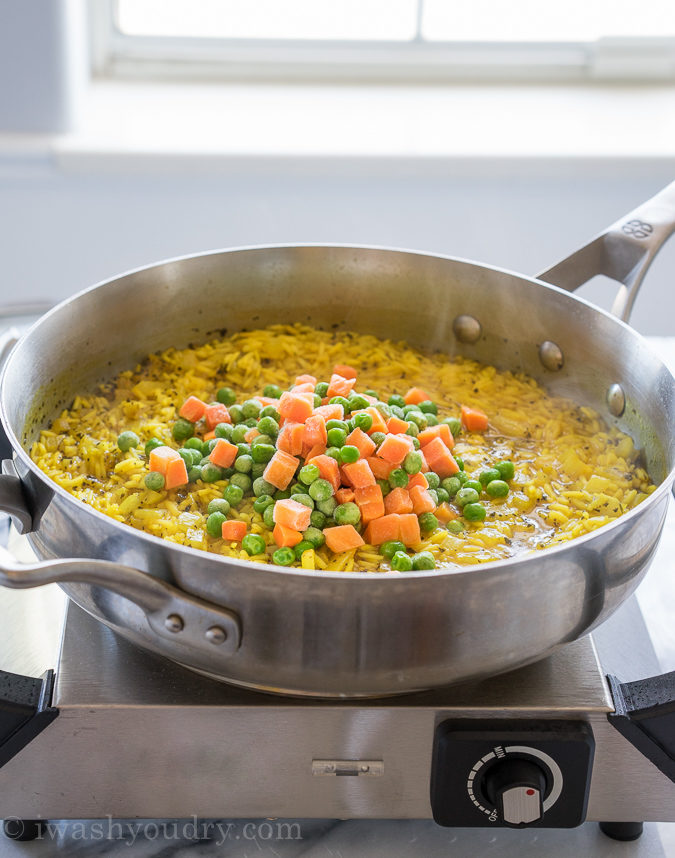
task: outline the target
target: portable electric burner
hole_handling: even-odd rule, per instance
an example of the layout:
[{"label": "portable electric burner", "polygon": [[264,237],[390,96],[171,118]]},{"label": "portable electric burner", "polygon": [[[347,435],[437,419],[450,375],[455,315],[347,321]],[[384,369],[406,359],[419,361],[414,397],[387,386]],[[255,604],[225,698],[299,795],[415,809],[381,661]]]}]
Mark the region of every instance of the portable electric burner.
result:
[{"label": "portable electric burner", "polygon": [[55,818],[279,817],[286,818],[434,818],[440,825],[468,827],[574,827],[586,820],[598,820],[606,834],[623,840],[638,837],[646,820],[675,821],[675,704],[667,695],[667,682],[640,679],[660,671],[637,601],[632,598],[596,632],[565,647],[546,660],[491,679],[413,695],[354,701],[314,700],[257,693],[213,681],[139,649],[120,638],[51,588],[29,593],[2,592],[2,666],[18,672],[0,674],[0,816],[15,820],[5,826],[7,833],[38,834],[40,820]]}]

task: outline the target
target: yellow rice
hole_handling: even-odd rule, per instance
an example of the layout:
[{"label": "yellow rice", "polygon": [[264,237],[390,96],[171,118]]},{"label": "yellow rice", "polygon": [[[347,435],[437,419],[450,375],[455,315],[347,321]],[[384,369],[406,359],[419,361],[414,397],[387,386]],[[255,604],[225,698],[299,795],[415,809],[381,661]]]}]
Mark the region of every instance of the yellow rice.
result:
[{"label": "yellow rice", "polygon": [[[420,385],[438,405],[440,416],[459,416],[460,404],[476,406],[489,414],[490,428],[485,434],[460,434],[453,452],[464,459],[467,473],[475,475],[498,460],[512,459],[516,470],[509,494],[504,500],[486,499],[487,516],[484,522],[468,524],[458,535],[440,527],[414,549],[432,551],[439,566],[461,566],[497,560],[562,543],[603,526],[643,501],[655,489],[629,436],[607,426],[596,411],[547,394],[531,377],[495,369],[466,359],[424,354],[404,344],[346,332],[329,333],[296,324],[246,332],[199,346],[151,355],[144,364],[122,374],[93,394],[82,393],[40,436],[30,452],[34,461],[52,480],[92,507],[121,522],[182,545],[255,562],[269,562],[276,545],[249,497],[232,514],[266,539],[267,554],[249,558],[239,545],[208,536],[205,529],[207,503],[221,495],[225,482],[192,484],[172,491],[153,492],[143,485],[148,466],[141,447],[122,453],[116,443],[119,432],[133,429],[144,443],[153,436],[176,448],[170,432],[181,404],[190,394],[212,402],[219,386],[233,387],[240,401],[260,393],[265,383],[288,387],[296,376],[305,372],[327,381],[334,363],[346,363],[358,369],[358,390],[375,389],[382,399]],[[326,547],[304,554],[296,566],[318,570],[379,572],[390,569],[375,547],[367,546],[335,556]]]}]

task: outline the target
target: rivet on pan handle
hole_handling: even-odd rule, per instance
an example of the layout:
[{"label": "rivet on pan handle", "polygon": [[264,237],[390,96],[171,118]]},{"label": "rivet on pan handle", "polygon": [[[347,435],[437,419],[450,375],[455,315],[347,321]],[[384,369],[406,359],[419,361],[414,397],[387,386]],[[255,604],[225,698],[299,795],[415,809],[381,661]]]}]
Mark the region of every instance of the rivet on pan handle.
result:
[{"label": "rivet on pan handle", "polygon": [[663,244],[675,230],[675,182],[616,222],[575,253],[538,275],[539,279],[569,291],[574,291],[599,273],[622,283],[612,307],[612,312],[624,321],[628,320],[643,279],[653,259]]}]

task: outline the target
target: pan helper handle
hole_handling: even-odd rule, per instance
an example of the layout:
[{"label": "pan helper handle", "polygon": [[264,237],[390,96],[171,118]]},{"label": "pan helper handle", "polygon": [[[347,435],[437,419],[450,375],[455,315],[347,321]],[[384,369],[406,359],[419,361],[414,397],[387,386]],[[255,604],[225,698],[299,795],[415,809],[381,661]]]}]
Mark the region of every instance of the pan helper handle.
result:
[{"label": "pan helper handle", "polygon": [[569,291],[574,291],[598,274],[602,274],[622,284],[612,307],[612,312],[624,321],[628,321],[636,297],[648,268],[661,247],[675,230],[675,181],[655,196],[616,222],[575,253],[538,275],[539,279]]}]

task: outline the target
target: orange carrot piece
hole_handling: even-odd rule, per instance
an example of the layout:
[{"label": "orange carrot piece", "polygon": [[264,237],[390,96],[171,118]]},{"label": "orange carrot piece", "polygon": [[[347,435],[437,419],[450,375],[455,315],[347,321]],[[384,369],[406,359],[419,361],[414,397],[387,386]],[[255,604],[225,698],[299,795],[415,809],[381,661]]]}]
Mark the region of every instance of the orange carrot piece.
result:
[{"label": "orange carrot piece", "polygon": [[334,495],[335,499],[338,504],[342,504],[354,501],[355,493],[353,489],[344,487],[337,490]]},{"label": "orange carrot piece", "polygon": [[256,399],[260,402],[263,407],[269,405],[271,405],[278,409],[279,402],[278,398],[267,397],[263,396],[257,396]]},{"label": "orange carrot piece", "polygon": [[423,488],[428,488],[428,484],[426,479],[423,474],[420,472],[416,474],[409,476],[408,481],[407,489],[408,491],[415,486],[420,486]]},{"label": "orange carrot piece", "polygon": [[423,447],[421,451],[429,467],[442,479],[451,476],[459,471],[459,467],[456,462],[452,454],[440,437],[437,437]]},{"label": "orange carrot piece", "polygon": [[304,444],[303,447],[303,458],[306,460],[317,457],[326,453],[326,444],[318,444],[308,449]]},{"label": "orange carrot piece", "polygon": [[371,435],[375,432],[380,432],[387,433],[387,427],[386,422],[383,416],[377,408],[373,406],[370,406],[364,410],[372,417],[373,422],[370,430],[368,430],[368,434]]},{"label": "orange carrot piece", "polygon": [[355,488],[363,488],[363,487],[376,484],[375,478],[366,460],[360,458],[357,462],[348,464],[342,466],[341,472],[346,482]]},{"label": "orange carrot piece", "polygon": [[227,541],[231,541],[240,542],[246,534],[247,530],[247,526],[245,522],[233,519],[223,521],[222,528],[222,538]]},{"label": "orange carrot piece", "polygon": [[273,518],[274,522],[288,528],[298,531],[304,531],[310,526],[311,510],[310,508],[290,498],[276,501],[273,508]]},{"label": "orange carrot piece", "polygon": [[321,444],[325,447],[327,443],[327,432],[324,418],[320,415],[313,414],[307,418],[304,424],[303,444],[312,447]]},{"label": "orange carrot piece", "polygon": [[312,390],[316,386],[317,380],[314,376],[307,374],[303,374],[296,377],[294,384],[296,385],[301,384],[308,383],[312,385]]},{"label": "orange carrot piece", "polygon": [[398,539],[407,546],[415,545],[421,541],[421,537],[419,521],[417,517],[413,512],[409,514],[403,514],[399,516],[399,534]]},{"label": "orange carrot piece", "polygon": [[341,553],[356,548],[365,544],[363,539],[352,525],[343,525],[324,529],[324,534],[327,547],[334,553]]},{"label": "orange carrot piece", "polygon": [[263,474],[263,478],[280,490],[285,490],[290,483],[294,476],[299,463],[299,459],[281,450],[277,450],[268,463]]},{"label": "orange carrot piece", "polygon": [[281,417],[295,422],[302,423],[313,413],[313,394],[309,392],[284,391],[279,401],[279,413]]},{"label": "orange carrot piece", "polygon": [[357,379],[357,370],[352,367],[348,365],[336,364],[333,368],[332,373],[346,379]]},{"label": "orange carrot piece", "polygon": [[419,486],[414,486],[409,492],[410,497],[413,506],[413,510],[416,515],[420,515],[426,512],[432,512],[436,507],[436,505],[428,490]]},{"label": "orange carrot piece", "polygon": [[156,448],[151,451],[149,461],[149,467],[150,471],[160,473],[165,476],[167,471],[168,466],[171,461],[181,458],[177,451],[170,447],[166,446],[162,446]]},{"label": "orange carrot piece", "polygon": [[183,459],[179,455],[179,458],[169,461],[165,477],[165,487],[167,490],[175,488],[179,486],[186,485],[188,481],[187,467]]},{"label": "orange carrot piece", "polygon": [[203,441],[206,441],[214,439],[216,437],[215,433],[215,429],[204,434],[203,439]]},{"label": "orange carrot piece", "polygon": [[379,518],[385,514],[385,506],[381,488],[377,485],[371,485],[361,488],[355,489],[355,501],[361,512],[361,516],[363,524],[368,524],[371,520]]},{"label": "orange carrot piece", "polygon": [[475,408],[462,405],[460,417],[462,423],[468,431],[474,432],[487,430],[488,425],[488,417],[482,410]]},{"label": "orange carrot piece", "polygon": [[204,416],[205,410],[207,407],[206,403],[197,397],[193,396],[189,396],[187,400],[183,404],[179,410],[179,415],[184,418],[192,422],[196,422]]},{"label": "orange carrot piece", "polygon": [[302,453],[305,428],[304,424],[288,420],[282,427],[277,438],[276,445],[278,449],[293,456],[298,456]]},{"label": "orange carrot piece", "polygon": [[313,414],[315,415],[322,416],[327,423],[328,420],[335,419],[342,420],[344,417],[344,409],[342,405],[338,403],[326,404],[314,408]]},{"label": "orange carrot piece", "polygon": [[326,394],[329,399],[335,396],[340,396],[347,397],[355,385],[356,378],[347,379],[337,374],[332,374]]},{"label": "orange carrot piece", "polygon": [[443,502],[435,509],[435,514],[439,521],[445,524],[450,521],[459,517],[457,513],[447,502]]},{"label": "orange carrot piece", "polygon": [[404,396],[404,400],[406,404],[417,404],[430,399],[429,395],[422,389],[417,387],[412,387]]},{"label": "orange carrot piece", "polygon": [[366,459],[376,479],[388,479],[390,473],[396,466],[389,462],[376,456],[366,457]]},{"label": "orange carrot piece", "polygon": [[277,523],[274,527],[273,532],[273,537],[275,542],[278,547],[293,547],[302,541],[302,534],[298,531]]},{"label": "orange carrot piece", "polygon": [[339,467],[337,461],[331,457],[324,454],[306,459],[306,464],[316,464],[319,469],[321,478],[330,482],[335,492],[340,489],[340,476]]},{"label": "orange carrot piece", "polygon": [[212,463],[224,468],[231,467],[237,455],[238,451],[237,446],[222,438],[219,438],[210,453],[209,458]]},{"label": "orange carrot piece", "polygon": [[413,504],[407,488],[397,487],[387,494],[384,498],[384,505],[386,514],[403,514],[413,512]]},{"label": "orange carrot piece", "polygon": [[382,500],[383,496],[381,487],[376,484],[355,488],[354,493],[355,497],[355,501],[359,506],[363,504],[372,503]]},{"label": "orange carrot piece", "polygon": [[387,432],[394,434],[405,434],[409,427],[408,422],[393,415],[387,422]]},{"label": "orange carrot piece", "polygon": [[400,533],[400,522],[401,516],[397,514],[388,514],[371,521],[365,531],[365,538],[367,543],[373,545],[378,545],[384,542],[392,540],[398,540]]},{"label": "orange carrot piece", "polygon": [[231,424],[232,422],[228,408],[223,404],[219,402],[207,404],[204,413],[204,418],[208,429],[210,430],[220,423],[224,423]]},{"label": "orange carrot piece", "polygon": [[245,442],[249,444],[257,437],[261,434],[256,427],[252,427],[245,433],[244,438]]},{"label": "orange carrot piece", "polygon": [[363,504],[359,507],[361,515],[361,519],[364,525],[368,525],[371,521],[376,520],[384,516],[385,511],[383,498],[378,501]]},{"label": "orange carrot piece", "polygon": [[417,437],[422,448],[436,437],[440,437],[447,447],[451,450],[454,446],[454,439],[448,425],[442,423],[437,425],[428,427],[420,432]]},{"label": "orange carrot piece", "polygon": [[372,456],[377,446],[364,431],[357,427],[346,437],[346,444],[354,446],[358,449],[361,457],[366,458]]},{"label": "orange carrot piece", "polygon": [[304,383],[295,384],[292,388],[292,393],[305,393],[309,392],[313,393],[315,385],[309,382],[302,382]]},{"label": "orange carrot piece", "polygon": [[389,434],[377,449],[376,456],[386,460],[397,466],[401,464],[408,453],[414,449],[414,445],[410,436]]}]

